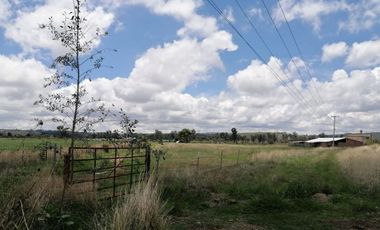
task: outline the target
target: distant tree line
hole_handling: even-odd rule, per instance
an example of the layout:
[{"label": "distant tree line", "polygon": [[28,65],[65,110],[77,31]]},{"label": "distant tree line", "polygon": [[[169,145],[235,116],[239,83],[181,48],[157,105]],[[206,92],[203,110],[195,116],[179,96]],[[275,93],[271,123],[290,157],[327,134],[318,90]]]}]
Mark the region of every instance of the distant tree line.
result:
[{"label": "distant tree line", "polygon": [[287,143],[292,141],[307,140],[315,138],[319,136],[323,137],[327,135],[323,134],[315,135],[302,135],[295,132],[291,133],[281,132],[266,132],[244,133],[238,133],[237,128],[232,128],[230,132],[201,133],[197,133],[194,129],[185,128],[179,131],[172,131],[167,133],[157,130],[153,133],[147,134],[137,134],[140,138],[145,139],[149,141],[155,141],[160,143],[167,142],[176,142],[187,143],[192,142],[215,143],[228,143],[251,144],[272,144]]},{"label": "distant tree line", "polygon": [[[304,141],[320,137],[330,137],[323,133],[316,135],[299,134],[295,132],[291,133],[281,132],[261,132],[239,133],[236,128],[232,128],[230,132],[197,133],[195,129],[185,128],[178,131],[164,132],[157,130],[153,133],[136,133],[133,138],[140,140],[159,142],[159,143],[168,142],[175,142],[188,143],[192,142],[213,143],[226,143],[249,144],[273,144],[288,143],[294,141]],[[44,136],[64,138],[70,137],[68,130],[58,125],[57,130],[0,130],[0,137],[14,137],[37,136]],[[106,131],[104,132],[79,132],[75,135],[81,138],[114,139],[122,138],[117,132]]]}]

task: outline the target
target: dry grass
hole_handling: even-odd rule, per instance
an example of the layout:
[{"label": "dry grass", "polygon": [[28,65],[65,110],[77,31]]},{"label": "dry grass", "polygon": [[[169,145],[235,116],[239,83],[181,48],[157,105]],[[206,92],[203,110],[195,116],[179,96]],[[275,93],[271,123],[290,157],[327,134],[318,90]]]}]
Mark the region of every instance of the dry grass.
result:
[{"label": "dry grass", "polygon": [[380,145],[373,145],[369,146],[365,146],[356,148],[347,149],[338,154],[338,160],[346,174],[356,182],[356,183],[367,186],[370,188],[372,188],[380,186]]},{"label": "dry grass", "polygon": [[35,223],[35,218],[48,203],[48,202],[57,197],[62,188],[62,180],[59,178],[52,177],[47,170],[35,175],[30,181],[19,187],[15,186],[15,188],[9,188],[9,193],[5,194],[0,198],[2,202],[0,209],[0,229],[27,229]]},{"label": "dry grass", "polygon": [[266,152],[260,152],[252,155],[251,161],[255,162],[256,161],[260,161],[271,162],[275,163],[276,162],[281,162],[285,161],[290,158],[297,157],[304,157],[317,156],[322,154],[322,152],[326,149],[320,148],[311,149],[307,148],[299,148],[301,149],[281,150],[277,150]]},{"label": "dry grass", "polygon": [[18,165],[33,161],[35,161],[39,159],[38,153],[33,152],[19,151],[12,151],[14,152],[7,151],[3,151],[1,152],[0,153],[0,164],[3,164],[7,166]]},{"label": "dry grass", "polygon": [[136,184],[131,193],[126,195],[118,201],[116,206],[109,215],[102,218],[107,220],[105,224],[96,224],[98,229],[132,230],[163,229],[167,229],[167,210],[165,204],[161,200],[160,192],[152,176],[148,182],[143,182]]},{"label": "dry grass", "polygon": [[232,184],[236,176],[244,173],[244,169],[247,165],[241,165],[236,167],[228,168],[224,168],[220,169],[218,168],[211,170],[201,170],[199,171],[195,168],[176,168],[170,171],[168,171],[160,175],[160,183],[165,184],[169,184],[176,183],[172,181],[180,180],[184,182],[185,188],[190,189],[194,189],[201,192],[204,190],[215,191],[217,185],[223,183],[228,184]]}]

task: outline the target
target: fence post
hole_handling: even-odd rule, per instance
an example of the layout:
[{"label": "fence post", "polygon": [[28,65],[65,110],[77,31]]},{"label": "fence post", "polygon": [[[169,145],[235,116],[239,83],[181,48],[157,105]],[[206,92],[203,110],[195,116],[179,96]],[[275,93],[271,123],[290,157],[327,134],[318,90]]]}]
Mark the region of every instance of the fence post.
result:
[{"label": "fence post", "polygon": [[146,146],[145,161],[145,175],[146,179],[149,179],[150,175],[150,156],[151,158],[150,153],[150,147],[148,146]]},{"label": "fence post", "polygon": [[53,156],[52,164],[51,175],[55,176],[53,175],[55,175],[56,161],[56,155],[58,151],[57,147],[55,147],[53,151],[54,151]]},{"label": "fence post", "polygon": [[64,185],[67,186],[65,185],[69,184],[70,173],[71,161],[71,156],[69,155],[64,155],[64,164],[63,175]]},{"label": "fence post", "polygon": [[197,158],[197,172],[199,172],[200,162],[200,154],[198,151]]},{"label": "fence post", "polygon": [[116,195],[116,176],[117,160],[117,148],[115,148],[114,157],[114,166],[113,181],[113,197],[117,196]]},{"label": "fence post", "polygon": [[220,157],[220,170],[223,166],[223,150],[221,150]]},{"label": "fence post", "polygon": [[156,162],[155,175],[156,173],[155,177],[158,178],[158,174],[159,166],[160,156],[161,158],[159,150],[155,150],[157,151],[156,154],[157,152],[156,157]]},{"label": "fence post", "polygon": [[130,193],[132,189],[133,177],[133,163],[134,149],[132,145],[131,152],[131,164],[130,168],[131,166],[130,171],[130,182],[129,180],[130,184]]},{"label": "fence post", "polygon": [[48,141],[46,141],[45,144],[45,158],[47,162],[48,159]]},{"label": "fence post", "polygon": [[[70,147],[69,149],[70,163],[70,168],[69,172],[73,172],[74,170],[74,149]],[[74,181],[73,180],[73,173],[70,173],[70,182]]]},{"label": "fence post", "polygon": [[94,160],[93,167],[93,191],[95,191],[96,177],[96,162],[97,154],[97,150],[98,149],[94,148],[94,152],[93,156]]}]

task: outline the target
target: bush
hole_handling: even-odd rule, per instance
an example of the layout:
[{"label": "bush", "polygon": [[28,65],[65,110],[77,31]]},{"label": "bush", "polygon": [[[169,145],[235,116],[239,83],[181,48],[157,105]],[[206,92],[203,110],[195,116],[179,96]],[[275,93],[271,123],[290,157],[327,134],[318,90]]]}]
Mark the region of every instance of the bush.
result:
[{"label": "bush", "polygon": [[120,230],[125,229],[142,230],[153,229],[158,230],[163,229],[167,229],[167,217],[168,211],[165,204],[161,200],[160,193],[157,187],[157,184],[153,180],[155,179],[151,179],[147,182],[143,182],[136,184],[131,193],[126,195],[119,200],[111,215],[105,217],[106,223],[97,224],[98,229],[111,229]]}]

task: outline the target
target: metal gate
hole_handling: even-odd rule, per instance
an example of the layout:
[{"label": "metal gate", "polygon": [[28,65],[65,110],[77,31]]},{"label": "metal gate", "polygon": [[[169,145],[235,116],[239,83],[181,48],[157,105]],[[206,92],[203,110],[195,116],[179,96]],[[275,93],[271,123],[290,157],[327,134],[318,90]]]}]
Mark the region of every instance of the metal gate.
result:
[{"label": "metal gate", "polygon": [[147,178],[150,172],[150,146],[132,146],[130,147],[79,147],[69,148],[69,155],[65,156],[64,161],[64,182],[72,187],[75,186],[82,188],[83,192],[93,191],[97,196],[103,198],[112,197],[116,197],[130,191],[133,185]]}]

